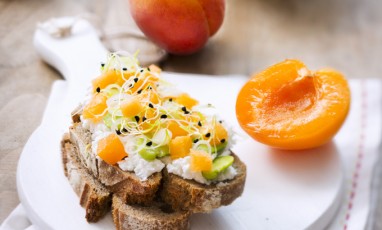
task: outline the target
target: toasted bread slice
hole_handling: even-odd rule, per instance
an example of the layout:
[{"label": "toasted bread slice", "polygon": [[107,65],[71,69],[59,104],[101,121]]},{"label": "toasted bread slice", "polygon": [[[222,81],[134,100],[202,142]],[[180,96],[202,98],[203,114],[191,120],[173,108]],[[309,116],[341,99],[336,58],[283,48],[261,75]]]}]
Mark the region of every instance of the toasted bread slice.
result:
[{"label": "toasted bread slice", "polygon": [[112,203],[112,210],[113,220],[117,230],[174,230],[189,229],[189,222],[188,218],[190,213],[186,211],[175,211],[171,209],[171,207],[162,202],[154,202],[148,207],[136,205],[125,205],[121,199],[117,196],[113,196]]},{"label": "toasted bread slice", "polygon": [[163,186],[160,193],[163,201],[171,205],[174,210],[187,210],[196,213],[207,213],[218,207],[231,204],[235,199],[241,195],[244,189],[246,174],[246,166],[236,155],[232,154],[235,158],[233,166],[237,171],[237,174],[234,179],[209,185],[201,184],[192,180],[188,180],[167,172],[167,170],[163,170]]},{"label": "toasted bread slice", "polygon": [[110,191],[119,196],[125,203],[132,204],[150,204],[153,200],[161,182],[162,174],[159,172],[152,175],[145,181],[141,181],[133,172],[127,172],[122,170],[117,166],[113,166],[108,164],[101,159],[99,159],[89,152],[91,149],[91,133],[82,127],[82,123],[78,122],[73,124],[70,128],[70,140],[78,148],[78,156],[81,160],[82,163],[92,174],[96,178]]},{"label": "toasted bread slice", "polygon": [[176,229],[189,229],[189,222],[188,218],[190,213],[186,211],[173,211],[171,207],[162,202],[153,201],[150,206],[128,205],[118,196],[113,195],[86,170],[77,157],[76,147],[72,145],[68,137],[64,137],[62,144],[62,158],[64,166],[64,171],[73,189],[80,198],[80,204],[86,209],[86,220],[89,222],[96,222],[110,210],[111,204],[113,208],[112,212],[115,225],[117,230],[144,229]]},{"label": "toasted bread slice", "polygon": [[65,175],[66,175],[73,189],[80,199],[80,205],[84,207],[86,211],[85,219],[89,222],[96,222],[106,214],[110,210],[112,194],[97,180],[90,175],[87,170],[83,168],[81,163],[77,157],[76,148],[69,141],[68,137],[64,137],[62,144],[62,158],[64,166]]}]

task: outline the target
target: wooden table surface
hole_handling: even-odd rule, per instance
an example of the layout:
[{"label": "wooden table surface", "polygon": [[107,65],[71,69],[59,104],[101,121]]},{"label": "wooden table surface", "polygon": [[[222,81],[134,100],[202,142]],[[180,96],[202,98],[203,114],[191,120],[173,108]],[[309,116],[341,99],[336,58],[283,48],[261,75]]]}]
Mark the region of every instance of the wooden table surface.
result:
[{"label": "wooden table surface", "polygon": [[[170,56],[160,64],[167,71],[210,74],[242,74],[247,75],[260,70],[271,64],[287,58],[299,58],[313,69],[330,66],[342,71],[349,78],[382,78],[382,1],[376,0],[240,0],[227,0],[227,10],[223,26],[202,51],[194,55],[181,57]],[[17,161],[24,145],[33,131],[40,123],[42,114],[48,98],[52,82],[61,78],[57,72],[41,61],[36,54],[32,44],[32,38],[37,23],[53,17],[82,15],[88,12],[98,25],[105,30],[116,28],[129,28],[134,26],[128,11],[127,1],[117,0],[108,1],[94,0],[14,0],[0,0],[0,153],[0,224],[19,202],[17,194],[15,181]],[[372,210],[368,223],[368,229],[382,229],[382,204],[382,183],[379,183],[382,174],[378,172],[373,183]],[[122,39],[104,40],[105,45],[114,49],[129,48],[129,41]]]}]

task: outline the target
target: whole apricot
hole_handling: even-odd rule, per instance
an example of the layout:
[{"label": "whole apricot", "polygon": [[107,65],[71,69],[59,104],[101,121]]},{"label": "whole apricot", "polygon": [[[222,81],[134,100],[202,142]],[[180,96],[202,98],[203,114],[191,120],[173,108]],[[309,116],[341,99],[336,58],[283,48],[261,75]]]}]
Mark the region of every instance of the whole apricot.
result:
[{"label": "whole apricot", "polygon": [[170,53],[177,54],[188,54],[193,53],[201,49],[206,43],[208,39],[218,31],[223,21],[225,10],[225,0],[129,0],[130,4],[130,10],[133,18],[138,26],[147,37],[159,46]]},{"label": "whole apricot", "polygon": [[332,69],[323,69],[315,72],[308,70],[304,64],[297,60],[287,60],[271,67],[253,76],[243,87],[239,93],[236,104],[236,116],[241,126],[251,137],[260,142],[273,147],[292,150],[314,148],[326,143],[335,135],[342,125],[348,113],[350,105],[350,92],[348,84],[346,80],[342,74]]}]

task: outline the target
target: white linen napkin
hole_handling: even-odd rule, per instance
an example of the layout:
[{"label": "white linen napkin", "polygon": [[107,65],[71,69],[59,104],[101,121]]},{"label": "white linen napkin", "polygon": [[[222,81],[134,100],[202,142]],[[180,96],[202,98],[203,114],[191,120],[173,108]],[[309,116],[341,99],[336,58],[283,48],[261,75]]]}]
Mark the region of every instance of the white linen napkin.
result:
[{"label": "white linen napkin", "polygon": [[[328,229],[358,230],[366,228],[366,222],[370,212],[371,195],[371,185],[374,166],[377,161],[378,157],[381,140],[382,122],[382,82],[378,79],[367,79],[363,80],[355,79],[351,79],[350,83],[352,95],[352,101],[350,113],[344,125],[335,138],[338,147],[340,152],[345,170],[345,191],[341,206],[333,220]],[[28,218],[27,214],[21,204],[7,217],[0,227],[0,230],[19,230],[24,229],[33,230],[38,228],[32,225]],[[51,94],[55,93],[53,90]]]}]

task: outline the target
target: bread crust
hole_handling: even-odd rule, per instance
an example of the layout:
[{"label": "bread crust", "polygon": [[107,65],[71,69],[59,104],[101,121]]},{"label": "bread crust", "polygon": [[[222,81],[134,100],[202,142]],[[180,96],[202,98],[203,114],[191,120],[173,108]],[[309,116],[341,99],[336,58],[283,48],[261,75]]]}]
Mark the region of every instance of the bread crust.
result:
[{"label": "bread crust", "polygon": [[97,180],[90,175],[82,166],[78,158],[77,159],[76,149],[65,136],[61,144],[62,152],[62,160],[63,162],[65,175],[68,179],[73,189],[80,199],[80,205],[85,208],[85,217],[88,222],[96,222],[106,214],[110,210],[112,194]]},{"label": "bread crust", "polygon": [[148,205],[153,201],[161,183],[162,176],[161,172],[155,173],[149,177],[146,181],[142,181],[132,172],[123,171],[117,166],[110,165],[88,152],[91,151],[91,133],[83,128],[81,123],[75,123],[69,130],[70,136],[70,140],[79,150],[78,155],[82,163],[94,177],[98,179],[106,188],[120,197],[125,203],[132,204],[143,204]]},{"label": "bread crust", "polygon": [[163,172],[163,185],[160,194],[163,201],[171,205],[174,210],[187,210],[196,213],[208,213],[215,209],[232,203],[235,199],[241,195],[244,189],[246,176],[246,165],[234,154],[231,155],[235,158],[233,166],[237,171],[237,174],[234,179],[209,185],[201,184],[192,180],[188,180],[174,174],[169,173],[166,169]]},{"label": "bread crust", "polygon": [[151,202],[150,206],[132,205],[128,205],[118,196],[111,193],[96,179],[86,170],[77,157],[76,148],[70,141],[68,136],[64,136],[61,144],[62,152],[62,159],[64,167],[64,171],[73,189],[80,199],[80,203],[85,209],[86,213],[85,217],[88,222],[96,222],[106,214],[110,209],[112,204],[112,214],[114,223],[117,230],[173,230],[181,230],[189,228],[189,217],[190,213],[186,211],[173,211],[169,206],[162,202],[158,201]]},{"label": "bread crust", "polygon": [[112,212],[113,220],[117,230],[181,230],[189,228],[189,220],[188,220],[190,213],[186,211],[173,211],[169,206],[162,202],[158,201],[153,202],[149,207],[142,206],[136,205],[125,205],[121,199],[117,196],[113,196],[112,203]]}]

